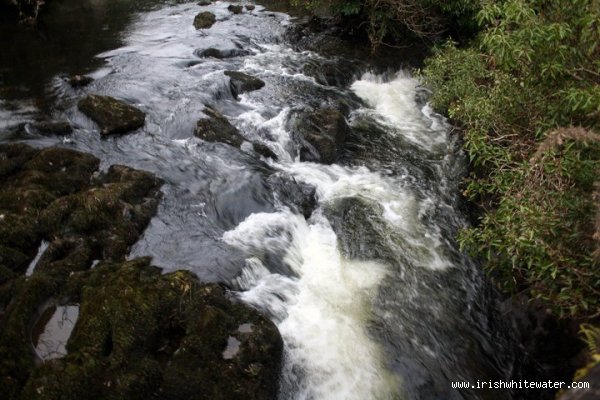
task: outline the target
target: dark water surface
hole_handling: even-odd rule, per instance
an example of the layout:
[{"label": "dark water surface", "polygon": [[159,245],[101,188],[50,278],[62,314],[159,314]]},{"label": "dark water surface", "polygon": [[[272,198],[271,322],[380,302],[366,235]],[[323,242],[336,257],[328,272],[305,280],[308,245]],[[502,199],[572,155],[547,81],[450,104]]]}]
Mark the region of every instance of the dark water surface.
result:
[{"label": "dark water surface", "polygon": [[[191,269],[203,280],[225,282],[240,299],[266,312],[277,325],[285,341],[285,363],[281,380],[281,399],[511,399],[510,392],[456,391],[449,384],[454,380],[509,379],[517,355],[493,313],[491,294],[478,268],[458,250],[453,237],[466,222],[460,206],[458,184],[466,164],[448,124],[426,104],[427,92],[405,71],[386,72],[370,68],[370,56],[325,56],[295,48],[285,32],[297,22],[288,14],[258,5],[254,11],[233,16],[224,1],[200,8],[195,2],[177,4],[152,1],[99,0],[91,1],[57,0],[50,2],[38,31],[0,24],[0,126],[0,141],[23,141],[34,146],[64,146],[92,153],[102,159],[102,167],[117,163],[151,171],[164,179],[164,198],[148,229],[131,251],[131,256],[151,255],[164,270]],[[351,130],[338,163],[327,165],[299,161],[299,145],[291,123],[299,110],[343,104]],[[145,127],[124,136],[101,138],[97,126],[77,110],[76,102],[88,93],[111,95],[137,106],[147,114]],[[192,135],[205,104],[222,112],[248,141],[240,149],[220,143],[207,143]],[[309,220],[295,210],[280,188],[282,180],[315,186],[318,204]],[[224,70],[238,70],[265,80],[265,88],[233,98]],[[70,121],[75,129],[69,137],[42,136],[29,123],[42,117]],[[332,67],[355,74],[347,85],[329,86],[306,74],[308,66],[317,71]],[[247,50],[248,55],[226,59],[202,58],[197,55],[207,48]],[[191,25],[195,15],[205,9],[216,14],[217,24],[200,32]],[[64,78],[73,74],[88,74],[96,80],[85,88],[73,89]],[[249,142],[266,144],[279,160],[266,159],[254,152]],[[407,64],[399,55],[390,53],[391,64]]]}]

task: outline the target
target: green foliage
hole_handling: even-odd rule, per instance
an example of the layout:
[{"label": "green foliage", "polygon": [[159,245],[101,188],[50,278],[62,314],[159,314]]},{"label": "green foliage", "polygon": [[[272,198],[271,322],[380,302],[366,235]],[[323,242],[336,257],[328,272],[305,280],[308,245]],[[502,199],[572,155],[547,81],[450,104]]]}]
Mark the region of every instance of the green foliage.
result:
[{"label": "green foliage", "polygon": [[336,15],[351,16],[359,16],[364,22],[364,26],[373,45],[396,42],[410,36],[422,39],[434,40],[443,35],[450,34],[459,37],[469,36],[475,32],[476,24],[475,16],[480,6],[478,0],[451,0],[447,1],[431,0],[291,0],[294,5],[302,4],[309,9],[317,9],[323,6],[328,6]]},{"label": "green foliage", "polygon": [[600,136],[596,133],[600,123],[600,8],[598,0],[565,1],[508,0],[487,2],[476,16],[482,31],[466,49],[450,43],[438,47],[421,75],[433,89],[433,106],[444,112],[463,130],[465,147],[474,168],[466,183],[465,195],[483,209],[480,224],[461,233],[460,240],[463,247],[484,258],[487,269],[501,288],[509,292],[527,290],[555,311],[557,315],[583,317],[600,313],[600,282],[598,252],[594,234],[599,228],[595,216],[597,211],[595,183],[600,169]]},{"label": "green foliage", "polygon": [[575,372],[574,381],[579,381],[585,378],[588,373],[597,365],[600,364],[600,327],[585,323],[580,325],[580,333],[584,342],[586,343],[590,357],[589,358],[589,362],[582,368]]}]

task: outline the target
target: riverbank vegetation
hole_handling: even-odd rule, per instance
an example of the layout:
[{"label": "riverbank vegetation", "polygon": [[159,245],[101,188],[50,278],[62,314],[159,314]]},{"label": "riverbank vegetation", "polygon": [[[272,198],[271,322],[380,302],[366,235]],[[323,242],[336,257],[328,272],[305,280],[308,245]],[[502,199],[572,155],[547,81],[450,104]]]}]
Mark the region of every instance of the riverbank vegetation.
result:
[{"label": "riverbank vegetation", "polygon": [[463,248],[482,260],[485,269],[499,288],[509,294],[524,293],[558,318],[582,322],[597,321],[600,316],[600,180],[600,0],[489,0],[455,0],[447,2],[432,0],[348,0],[333,5],[339,15],[360,18],[374,46],[393,45],[407,35],[430,42],[434,51],[419,74],[432,91],[432,102],[437,110],[446,114],[461,133],[472,166],[470,176],[465,180],[464,194],[477,208],[478,223],[460,233],[459,240]]}]

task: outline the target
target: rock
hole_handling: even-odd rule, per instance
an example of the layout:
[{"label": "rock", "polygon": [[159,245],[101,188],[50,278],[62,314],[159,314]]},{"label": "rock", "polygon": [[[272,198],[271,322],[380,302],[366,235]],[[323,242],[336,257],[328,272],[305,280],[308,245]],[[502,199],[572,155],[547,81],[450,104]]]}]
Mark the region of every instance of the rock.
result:
[{"label": "rock", "polygon": [[281,173],[275,173],[267,178],[267,183],[276,194],[276,198],[294,211],[302,214],[307,220],[317,206],[316,187],[306,184],[297,182],[294,177]]},{"label": "rock", "polygon": [[193,24],[196,29],[207,29],[213,26],[216,21],[216,17],[213,13],[208,11],[203,11],[195,16]]},{"label": "rock", "polygon": [[557,400],[596,400],[600,398],[600,364],[596,364],[595,366],[589,369],[586,373],[578,382],[585,382],[589,383],[589,388],[583,388],[571,389],[564,391],[561,395],[557,397]]},{"label": "rock", "polygon": [[298,139],[302,144],[300,152],[300,159],[303,161],[309,161],[320,162],[329,164],[334,162],[340,148],[345,142],[346,136],[349,129],[344,117],[341,112],[332,107],[324,107],[314,111],[304,112],[296,116],[293,122],[293,130]]},{"label": "rock", "polygon": [[302,69],[303,74],[315,78],[316,82],[322,85],[335,86],[341,87],[348,86],[358,74],[359,69],[357,67],[356,63],[323,62],[319,63],[315,62],[309,62]]},{"label": "rock", "polygon": [[240,5],[235,5],[231,4],[233,5],[229,5],[227,9],[234,14],[238,14],[242,13],[243,9],[244,8]]},{"label": "rock", "polygon": [[94,79],[88,76],[82,75],[74,75],[68,79],[69,84],[73,87],[76,88],[87,86],[89,84],[94,81]]},{"label": "rock", "polygon": [[[6,399],[21,398],[20,392],[36,365],[30,351],[31,347],[30,328],[39,308],[50,299],[68,297],[68,287],[71,279],[89,269],[94,259],[120,261],[127,255],[129,247],[135,243],[155,212],[160,198],[160,181],[149,173],[122,166],[111,166],[105,173],[98,173],[99,161],[95,156],[68,149],[58,148],[35,149],[22,144],[2,144],[0,148],[0,306],[2,322],[0,333],[0,391]],[[42,241],[49,243],[29,277],[23,276],[29,264],[33,260]]]},{"label": "rock", "polygon": [[397,256],[384,245],[389,238],[383,228],[380,216],[385,211],[377,203],[358,197],[344,197],[327,204],[324,210],[326,216],[336,234],[341,253],[348,259],[379,260],[385,263],[393,263],[397,261]]},{"label": "rock", "polygon": [[78,109],[97,123],[101,130],[101,134],[105,135],[123,133],[140,128],[144,125],[145,115],[142,111],[124,102],[108,96],[94,95],[88,95],[78,103]]},{"label": "rock", "polygon": [[221,50],[214,48],[208,48],[201,50],[196,50],[195,55],[199,57],[211,57],[219,59],[223,59],[236,57],[249,55],[250,53],[249,51],[238,49],[231,49]]},{"label": "rock", "polygon": [[207,6],[213,3],[212,2],[211,0],[202,0],[197,3],[200,6]]},{"label": "rock", "polygon": [[45,134],[66,135],[72,133],[73,129],[71,125],[68,121],[42,121],[33,124],[34,128],[41,133]]},{"label": "rock", "polygon": [[160,269],[150,265],[149,259],[142,258],[120,263],[102,263],[93,269],[76,275],[68,280],[69,292],[72,299],[80,302],[80,314],[68,344],[68,353],[65,357],[35,368],[22,391],[22,398],[51,399],[55,398],[134,399],[154,398],[171,399],[276,399],[282,350],[282,339],[273,323],[248,306],[228,300],[224,289],[216,284],[202,284],[189,272],[180,271],[163,275]]},{"label": "rock", "polygon": [[246,7],[245,8],[249,11],[251,11],[255,9],[255,5],[249,4],[244,6]]},{"label": "rock", "polygon": [[230,88],[233,95],[236,99],[238,95],[243,93],[260,89],[265,86],[265,82],[260,79],[246,74],[238,71],[226,71],[224,72],[230,79]]},{"label": "rock", "polygon": [[257,153],[261,155],[266,158],[271,158],[275,160],[279,159],[278,158],[276,154],[267,146],[265,144],[259,143],[252,143],[253,150]]},{"label": "rock", "polygon": [[240,147],[244,140],[237,129],[221,114],[211,107],[205,106],[203,113],[207,116],[198,121],[194,135],[206,141],[213,142],[219,142],[226,143],[235,147]]}]

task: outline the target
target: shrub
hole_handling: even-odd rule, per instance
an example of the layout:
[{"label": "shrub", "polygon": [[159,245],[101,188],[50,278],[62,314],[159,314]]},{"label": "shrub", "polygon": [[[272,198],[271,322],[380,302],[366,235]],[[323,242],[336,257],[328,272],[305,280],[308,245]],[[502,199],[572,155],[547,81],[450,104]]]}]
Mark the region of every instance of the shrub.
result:
[{"label": "shrub", "polygon": [[587,317],[600,315],[599,233],[598,192],[595,184],[600,168],[600,137],[596,132],[600,123],[600,8],[597,0],[510,0],[487,2],[476,16],[482,31],[467,48],[458,48],[453,42],[438,47],[422,72],[423,80],[433,88],[433,106],[446,113],[462,130],[466,150],[473,165],[473,172],[466,182],[465,195],[481,207],[480,224],[462,232],[459,240],[464,248],[481,257],[498,286],[509,292],[527,290],[560,316]]}]

